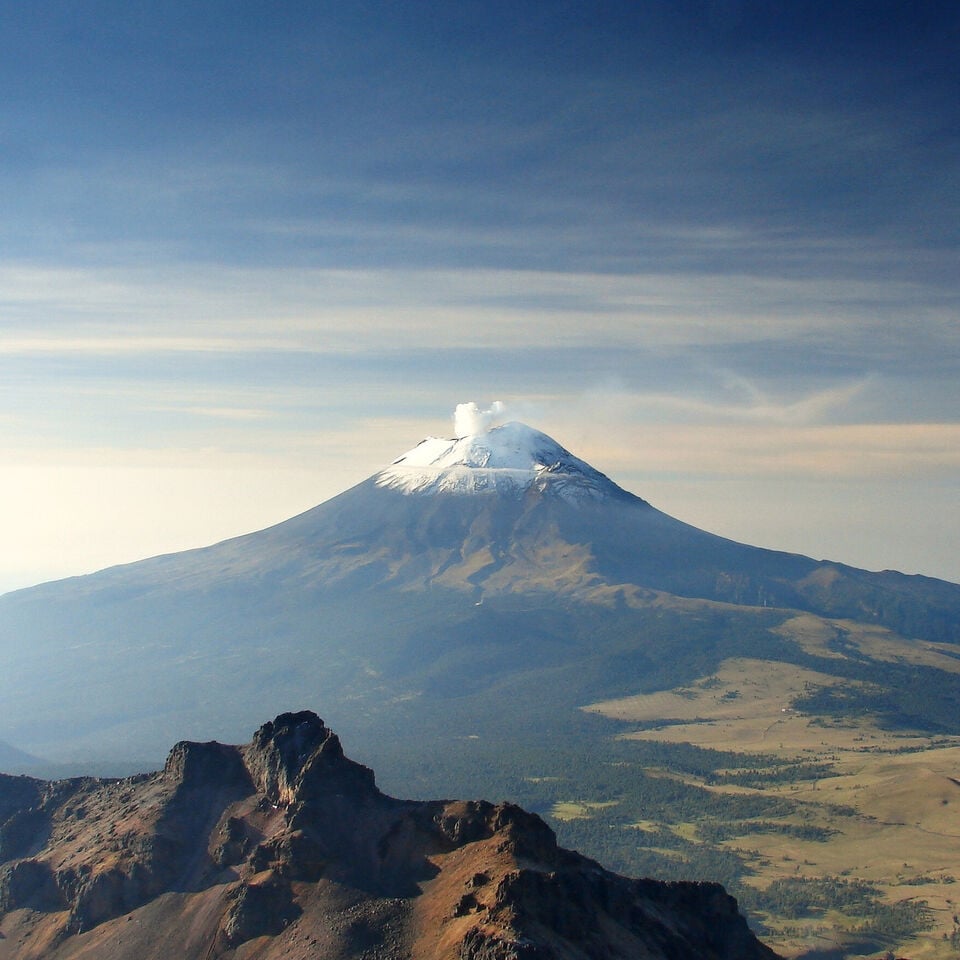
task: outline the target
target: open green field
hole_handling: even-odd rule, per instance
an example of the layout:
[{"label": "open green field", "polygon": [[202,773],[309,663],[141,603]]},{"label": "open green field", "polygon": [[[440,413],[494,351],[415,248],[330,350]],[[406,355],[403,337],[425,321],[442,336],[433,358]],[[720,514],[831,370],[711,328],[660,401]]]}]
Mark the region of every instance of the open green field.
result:
[{"label": "open green field", "polygon": [[[661,843],[653,849],[664,857],[677,856],[682,844],[712,845],[736,854],[746,868],[740,880],[740,898],[763,922],[766,941],[786,956],[801,956],[839,948],[846,955],[881,956],[889,950],[913,960],[944,960],[960,955],[960,759],[960,737],[886,729],[869,716],[832,716],[809,712],[797,704],[812,693],[832,689],[846,693],[857,686],[841,677],[786,663],[732,657],[711,674],[677,689],[592,704],[586,710],[643,727],[622,736],[632,743],[689,745],[750,756],[749,766],[719,769],[706,776],[663,769],[659,774],[723,797],[782,799],[790,808],[738,821],[721,821],[708,812],[666,824],[661,820],[637,820],[635,828]],[[851,650],[872,660],[920,663],[953,673],[960,671],[960,662],[937,645],[906,643],[888,632],[845,625]],[[806,615],[783,626],[819,658],[831,653],[822,640],[834,625]],[[764,894],[751,903],[750,890]]]}]

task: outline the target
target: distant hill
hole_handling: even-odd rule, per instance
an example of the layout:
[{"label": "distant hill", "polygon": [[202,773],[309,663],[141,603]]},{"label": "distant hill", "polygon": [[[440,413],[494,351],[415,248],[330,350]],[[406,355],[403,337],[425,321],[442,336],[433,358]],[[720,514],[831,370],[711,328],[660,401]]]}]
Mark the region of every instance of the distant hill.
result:
[{"label": "distant hill", "polygon": [[20,750],[4,741],[0,741],[0,771],[11,773],[18,773],[36,768],[46,762],[39,758]]}]

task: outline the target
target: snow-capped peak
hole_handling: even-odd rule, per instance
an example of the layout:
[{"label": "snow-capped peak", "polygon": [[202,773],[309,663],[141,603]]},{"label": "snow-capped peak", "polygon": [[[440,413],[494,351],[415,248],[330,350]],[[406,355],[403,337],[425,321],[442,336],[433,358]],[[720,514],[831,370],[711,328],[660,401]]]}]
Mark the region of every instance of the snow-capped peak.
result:
[{"label": "snow-capped peak", "polygon": [[410,493],[467,493],[490,492],[519,495],[531,487],[558,495],[568,500],[601,499],[617,488],[608,478],[572,454],[547,435],[524,424],[513,421],[472,435],[451,439],[429,437],[400,457],[375,477],[377,485]]}]

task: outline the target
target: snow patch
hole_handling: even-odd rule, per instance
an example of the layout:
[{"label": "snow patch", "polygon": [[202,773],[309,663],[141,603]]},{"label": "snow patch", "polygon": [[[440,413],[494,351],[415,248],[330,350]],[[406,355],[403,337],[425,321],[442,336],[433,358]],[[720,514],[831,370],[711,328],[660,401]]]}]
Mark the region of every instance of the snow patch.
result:
[{"label": "snow patch", "polygon": [[427,438],[374,477],[377,485],[410,494],[443,492],[460,494],[489,492],[520,497],[532,486],[571,501],[603,499],[617,488],[609,479],[586,463],[573,455],[550,437],[519,422],[510,422],[498,427],[453,439]]}]

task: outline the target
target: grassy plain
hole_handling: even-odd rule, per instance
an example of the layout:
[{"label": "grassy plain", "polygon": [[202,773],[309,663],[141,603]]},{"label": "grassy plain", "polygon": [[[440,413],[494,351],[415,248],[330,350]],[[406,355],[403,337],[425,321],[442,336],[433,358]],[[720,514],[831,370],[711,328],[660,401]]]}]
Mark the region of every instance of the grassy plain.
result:
[{"label": "grassy plain", "polygon": [[590,818],[596,811],[610,808],[617,805],[617,801],[558,801],[552,807],[551,814],[556,820],[567,821]]},{"label": "grassy plain", "polygon": [[[584,709],[643,726],[624,735],[627,739],[691,744],[712,749],[765,755],[774,765],[787,759],[815,765],[813,778],[749,783],[749,775],[738,782],[710,781],[685,775],[681,778],[717,793],[755,793],[793,800],[796,813],[779,819],[776,831],[768,824],[742,823],[739,833],[721,838],[719,844],[737,852],[753,871],[744,882],[761,890],[783,882],[836,880],[842,885],[859,879],[873,885],[887,905],[926,901],[930,922],[929,929],[907,940],[858,932],[869,920],[854,910],[811,910],[807,916],[765,916],[766,940],[786,956],[868,955],[881,956],[889,949],[912,960],[944,960],[958,957],[960,880],[960,738],[884,729],[871,717],[811,715],[792,705],[812,690],[857,685],[844,677],[789,664],[746,658],[730,658],[713,673],[674,690],[595,703]],[[808,652],[825,659],[851,655],[879,661],[918,664],[957,674],[960,664],[951,648],[905,641],[884,630],[801,615],[780,628]],[[669,828],[685,840],[698,837],[698,823],[675,823]],[[581,801],[581,816],[591,812]],[[755,771],[759,782],[765,774],[762,768]],[[838,630],[844,640],[838,654]]]}]

